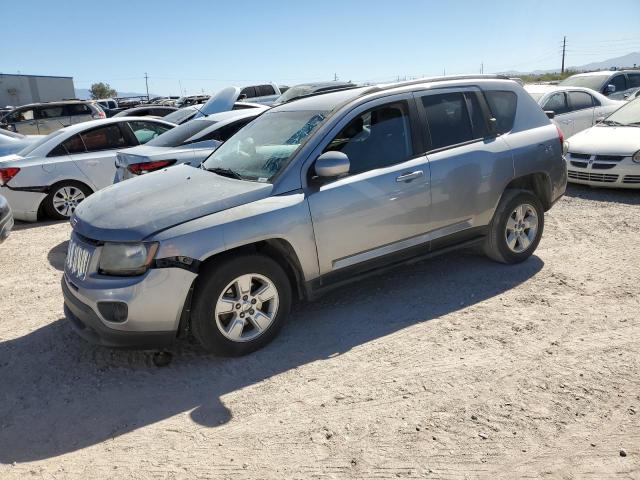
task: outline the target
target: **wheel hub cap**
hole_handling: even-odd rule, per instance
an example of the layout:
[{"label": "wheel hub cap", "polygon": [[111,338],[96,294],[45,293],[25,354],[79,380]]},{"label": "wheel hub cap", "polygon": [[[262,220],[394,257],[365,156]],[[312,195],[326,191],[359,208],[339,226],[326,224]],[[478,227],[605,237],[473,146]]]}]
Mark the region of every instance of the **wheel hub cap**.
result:
[{"label": "wheel hub cap", "polygon": [[277,313],[279,301],[279,296],[274,283],[265,276],[258,274],[245,274],[229,283],[217,301],[214,314],[216,324],[221,333],[228,339],[238,342],[244,342],[252,340],[263,334],[272,323]]},{"label": "wheel hub cap", "polygon": [[55,192],[52,203],[55,210],[62,216],[69,217],[72,215],[79,203],[85,199],[85,194],[79,188],[72,186],[64,186]]},{"label": "wheel hub cap", "polygon": [[536,239],[539,223],[538,217],[535,208],[529,204],[521,204],[513,210],[506,223],[505,234],[506,243],[510,250],[516,253],[521,253],[528,249]]}]

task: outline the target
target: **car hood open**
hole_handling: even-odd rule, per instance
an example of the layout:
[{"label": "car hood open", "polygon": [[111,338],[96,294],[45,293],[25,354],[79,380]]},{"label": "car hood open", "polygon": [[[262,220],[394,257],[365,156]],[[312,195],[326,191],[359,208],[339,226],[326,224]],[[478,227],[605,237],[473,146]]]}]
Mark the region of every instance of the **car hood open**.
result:
[{"label": "car hood open", "polygon": [[123,242],[144,240],[154,233],[200,217],[259,200],[270,196],[272,184],[231,179],[201,169],[180,165],[145,175],[116,184],[99,191],[89,197],[78,206],[71,222],[76,232],[89,238],[100,241],[119,241]]},{"label": "car hood open", "polygon": [[594,126],[571,137],[567,140],[569,144],[569,151],[573,153],[618,155],[629,156],[640,150],[640,127]]}]

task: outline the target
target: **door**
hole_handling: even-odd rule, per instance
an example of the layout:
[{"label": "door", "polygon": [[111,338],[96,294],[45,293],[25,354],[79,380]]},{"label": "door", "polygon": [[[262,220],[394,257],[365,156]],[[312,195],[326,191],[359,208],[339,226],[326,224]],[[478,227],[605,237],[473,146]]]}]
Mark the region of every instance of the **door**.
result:
[{"label": "door", "polygon": [[[113,123],[108,125],[91,129],[73,137],[65,142],[65,146],[71,155],[72,159],[80,169],[91,181],[97,190],[112,184],[116,170],[115,166],[116,150],[129,147],[118,123]],[[74,143],[67,146],[67,142]]]},{"label": "door", "polygon": [[555,113],[554,122],[562,131],[565,137],[569,137],[572,133],[573,129],[573,119],[569,114],[569,107],[567,97],[564,92],[559,92],[550,95],[548,99],[544,101],[542,107],[544,111],[552,111]]},{"label": "door", "polygon": [[314,229],[321,275],[334,272],[413,247],[422,245],[428,250],[428,240],[424,236],[428,228],[429,212],[429,165],[417,142],[417,116],[412,97],[408,94],[391,97],[397,100],[382,99],[361,106],[341,121],[327,138],[332,139],[314,152],[316,157],[323,151],[341,151],[350,158],[350,171],[346,176],[320,184],[309,180],[308,201]]},{"label": "door", "polygon": [[568,95],[570,112],[565,115],[571,118],[572,122],[571,127],[571,132],[569,136],[591,127],[594,123],[595,109],[593,97],[588,93],[580,91],[569,91]]},{"label": "door", "polygon": [[52,105],[50,106],[45,106],[39,107],[36,111],[36,115],[40,134],[45,135],[53,132],[70,125],[69,117],[66,113],[66,105]]},{"label": "door", "polygon": [[470,87],[455,90],[432,90],[417,96],[419,106],[428,126],[429,144],[427,155],[431,172],[431,200],[430,237],[435,247],[455,235],[461,239],[478,231],[475,227],[484,227],[489,223],[503,187],[513,176],[513,158],[509,147],[501,136],[489,135],[487,119],[490,115],[497,119],[497,133],[505,133],[504,128],[510,129],[515,115],[515,100],[508,97],[513,92],[498,92],[503,97],[497,95],[493,102],[494,107],[504,110],[491,113],[484,97],[478,89]]},{"label": "door", "polygon": [[37,121],[35,117],[35,111],[32,107],[27,109],[20,109],[9,114],[4,120],[7,124],[12,125],[15,132],[25,135],[36,135],[39,133],[38,128]]}]

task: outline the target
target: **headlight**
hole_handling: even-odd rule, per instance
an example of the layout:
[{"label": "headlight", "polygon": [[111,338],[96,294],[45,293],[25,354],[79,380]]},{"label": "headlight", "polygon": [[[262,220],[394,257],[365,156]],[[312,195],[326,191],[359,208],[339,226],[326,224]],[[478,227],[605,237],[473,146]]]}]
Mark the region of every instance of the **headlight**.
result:
[{"label": "headlight", "polygon": [[632,160],[637,163],[640,163],[640,150],[639,150],[632,156]]},{"label": "headlight", "polygon": [[154,242],[148,243],[105,243],[101,251],[99,265],[100,273],[109,275],[128,276],[139,275],[147,271],[158,249],[158,243]]}]

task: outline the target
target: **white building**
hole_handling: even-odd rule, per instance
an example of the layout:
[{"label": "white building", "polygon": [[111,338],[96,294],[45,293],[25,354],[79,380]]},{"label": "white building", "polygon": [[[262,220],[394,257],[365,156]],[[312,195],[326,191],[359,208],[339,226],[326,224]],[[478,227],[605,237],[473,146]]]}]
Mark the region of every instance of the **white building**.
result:
[{"label": "white building", "polygon": [[38,102],[56,101],[75,98],[75,91],[72,77],[45,76],[37,75],[6,74],[0,73],[0,108],[7,105],[16,106]]}]

